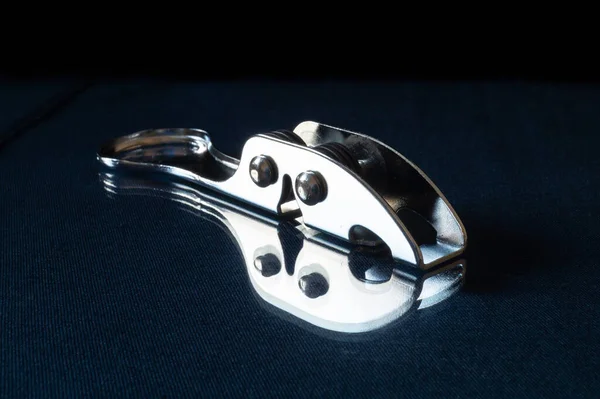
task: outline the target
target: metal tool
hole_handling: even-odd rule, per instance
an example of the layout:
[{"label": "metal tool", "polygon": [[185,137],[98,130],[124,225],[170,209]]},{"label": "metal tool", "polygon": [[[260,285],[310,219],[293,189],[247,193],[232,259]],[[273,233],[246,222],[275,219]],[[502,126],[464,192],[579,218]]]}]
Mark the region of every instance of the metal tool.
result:
[{"label": "metal tool", "polygon": [[356,244],[367,246],[387,245],[394,259],[425,270],[441,264],[462,254],[466,246],[466,231],[455,211],[441,192],[423,172],[394,149],[369,136],[314,122],[301,122],[292,132],[283,130],[257,134],[247,139],[239,160],[221,153],[214,148],[207,132],[197,129],[169,129],[147,130],[115,139],[102,146],[98,153],[98,159],[108,167],[124,166],[161,171],[194,182],[245,203],[265,210],[282,218],[302,216],[302,221],[306,226]]},{"label": "metal tool", "polygon": [[466,270],[466,262],[460,259],[428,271],[422,271],[406,265],[398,265],[389,258],[376,253],[362,253],[365,249],[306,227],[300,219],[282,220],[275,215],[236,204],[210,190],[170,181],[102,172],[99,178],[109,195],[129,195],[156,196],[176,201],[185,210],[226,230],[235,241],[245,264],[250,282],[261,303],[270,304],[266,308],[285,319],[290,315],[303,327],[313,327],[339,333],[362,333],[377,330],[410,314],[414,311],[432,306],[448,298],[462,287]]}]

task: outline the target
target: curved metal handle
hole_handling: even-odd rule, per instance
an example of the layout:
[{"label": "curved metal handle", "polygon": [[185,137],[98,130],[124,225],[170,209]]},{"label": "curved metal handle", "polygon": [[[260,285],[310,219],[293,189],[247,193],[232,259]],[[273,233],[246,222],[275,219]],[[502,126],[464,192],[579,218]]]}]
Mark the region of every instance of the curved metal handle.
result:
[{"label": "curved metal handle", "polygon": [[110,167],[124,166],[140,169],[157,170],[209,185],[226,180],[234,174],[240,161],[218,151],[212,144],[210,137],[207,132],[199,129],[175,128],[173,129],[151,129],[138,132],[111,140],[102,145],[98,153],[98,160]]}]

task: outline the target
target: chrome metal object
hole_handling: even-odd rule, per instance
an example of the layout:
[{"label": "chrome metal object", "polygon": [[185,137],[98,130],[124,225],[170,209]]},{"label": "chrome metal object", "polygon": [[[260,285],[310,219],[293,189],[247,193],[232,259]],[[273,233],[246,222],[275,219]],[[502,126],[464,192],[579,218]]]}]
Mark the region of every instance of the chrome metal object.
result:
[{"label": "chrome metal object", "polygon": [[239,160],[224,154],[215,149],[207,132],[197,129],[162,129],[142,131],[115,139],[102,146],[98,153],[98,159],[107,167],[123,166],[161,171],[201,185],[281,217],[296,217],[299,211],[306,226],[356,244],[377,246],[383,243],[388,246],[394,259],[425,270],[457,257],[464,252],[467,241],[465,228],[449,202],[424,172],[395,150],[374,138],[358,133],[314,122],[301,122],[293,131],[279,131],[260,133],[250,137],[246,142]]},{"label": "chrome metal object", "polygon": [[193,215],[212,222],[227,231],[236,243],[247,271],[249,280],[260,304],[270,304],[265,307],[278,316],[292,315],[304,327],[314,326],[325,331],[341,333],[363,333],[380,329],[421,309],[430,307],[449,298],[458,291],[464,282],[466,267],[464,259],[454,260],[427,271],[422,271],[406,265],[399,265],[386,256],[363,255],[358,247],[302,225],[301,218],[281,221],[277,216],[230,202],[210,190],[185,184],[102,172],[99,178],[109,196],[129,195],[156,196],[173,200]]}]

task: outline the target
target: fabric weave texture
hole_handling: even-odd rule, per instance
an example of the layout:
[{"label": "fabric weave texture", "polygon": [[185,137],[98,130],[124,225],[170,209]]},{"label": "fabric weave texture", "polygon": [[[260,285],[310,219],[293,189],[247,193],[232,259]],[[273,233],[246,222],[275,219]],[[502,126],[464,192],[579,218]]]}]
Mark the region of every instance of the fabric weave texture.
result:
[{"label": "fabric weave texture", "polygon": [[[0,397],[373,397],[447,398],[468,397],[597,397],[600,386],[599,237],[600,161],[598,154],[600,86],[507,82],[237,82],[193,83],[135,81],[93,85],[57,112],[0,148]],[[467,281],[461,292],[438,306],[413,313],[375,335],[364,339],[331,339],[267,311],[253,294],[239,251],[226,232],[161,198],[138,196],[108,197],[98,179],[97,148],[107,139],[149,128],[192,127],[207,130],[219,150],[237,157],[250,134],[292,127],[306,119],[369,134],[392,146],[425,171],[448,198],[466,226],[469,239]],[[5,127],[48,100],[48,93],[71,90],[70,84],[24,85],[0,92],[0,128]]]}]

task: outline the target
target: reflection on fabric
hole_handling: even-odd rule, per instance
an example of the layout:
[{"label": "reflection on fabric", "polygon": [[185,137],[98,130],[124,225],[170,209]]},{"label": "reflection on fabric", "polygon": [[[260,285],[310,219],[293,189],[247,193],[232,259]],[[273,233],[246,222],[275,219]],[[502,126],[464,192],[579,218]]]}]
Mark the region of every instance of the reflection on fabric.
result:
[{"label": "reflection on fabric", "polygon": [[100,179],[108,195],[156,195],[173,200],[201,219],[213,222],[228,231],[236,243],[244,260],[250,282],[259,299],[280,311],[317,328],[340,333],[358,333],[376,330],[407,315],[412,311],[432,306],[448,298],[458,291],[464,280],[467,265],[463,258],[425,272],[393,261],[384,248],[366,248],[339,241],[303,225],[301,217],[289,220],[279,220],[268,214],[203,189],[183,183],[141,174],[118,174],[101,172]]}]

